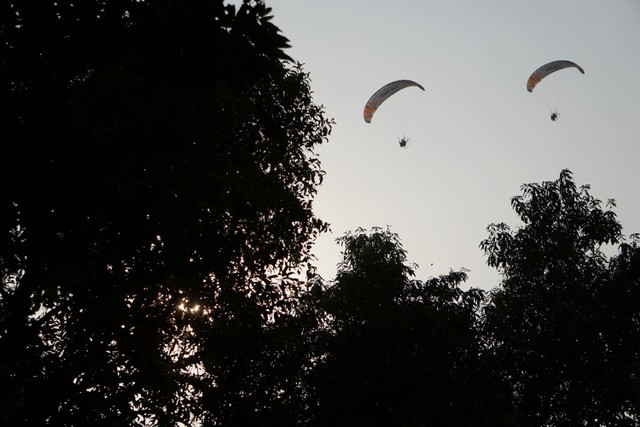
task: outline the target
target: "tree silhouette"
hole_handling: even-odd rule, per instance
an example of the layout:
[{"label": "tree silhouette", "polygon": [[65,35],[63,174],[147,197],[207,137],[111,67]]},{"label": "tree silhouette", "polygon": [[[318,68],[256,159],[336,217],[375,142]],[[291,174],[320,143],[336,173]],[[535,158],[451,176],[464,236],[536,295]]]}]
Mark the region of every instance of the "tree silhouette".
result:
[{"label": "tree silhouette", "polygon": [[335,282],[329,286],[321,302],[327,313],[327,320],[317,339],[316,362],[311,380],[316,399],[314,425],[352,426],[357,425],[411,426],[417,425],[482,426],[510,425],[509,401],[501,401],[499,385],[493,381],[480,356],[481,341],[476,328],[476,315],[484,293],[478,289],[461,290],[460,285],[467,279],[464,270],[423,281],[413,280],[415,265],[406,263],[406,253],[396,235],[388,230],[373,228],[369,233],[361,228],[338,239],[344,249]]},{"label": "tree silhouette", "polygon": [[261,1],[245,1],[237,8],[220,0],[206,2],[113,0],[75,2],[60,0],[39,2],[17,1],[0,3],[0,96],[2,100],[0,224],[0,270],[3,276],[0,297],[0,421],[10,425],[171,425],[201,421],[218,425],[235,423],[234,414],[278,412],[263,402],[280,402],[275,396],[256,397],[254,393],[277,394],[264,370],[277,368],[269,365],[269,323],[295,307],[299,281],[293,273],[310,260],[310,244],[327,226],[312,213],[312,199],[323,174],[313,148],[328,137],[332,123],[311,97],[308,75],[283,52],[289,43],[271,22],[270,9]]},{"label": "tree silhouette", "polygon": [[[525,225],[514,231],[503,223],[489,226],[489,237],[480,244],[488,256],[488,263],[499,269],[503,277],[501,286],[492,292],[491,301],[486,310],[486,337],[489,350],[500,373],[510,385],[516,404],[533,425],[574,426],[637,426],[640,418],[640,252],[635,238],[629,244],[623,240],[621,227],[612,209],[616,205],[612,200],[607,203],[608,209],[602,209],[601,201],[589,195],[589,186],[576,187],[570,171],[563,169],[557,181],[523,185],[523,195],[512,198],[512,206]],[[606,246],[618,246],[618,254],[610,257],[605,255]]]}]

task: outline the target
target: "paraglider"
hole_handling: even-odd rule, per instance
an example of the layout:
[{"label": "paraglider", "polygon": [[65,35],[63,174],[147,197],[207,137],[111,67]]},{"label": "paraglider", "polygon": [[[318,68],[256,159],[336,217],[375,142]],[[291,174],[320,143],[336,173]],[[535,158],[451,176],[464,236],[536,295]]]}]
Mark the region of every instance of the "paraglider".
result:
[{"label": "paraglider", "polygon": [[534,89],[544,78],[553,73],[563,69],[572,67],[578,69],[582,74],[586,74],[585,73],[582,67],[575,63],[567,60],[556,60],[548,63],[540,67],[531,74],[527,81],[527,91],[531,93]]},{"label": "paraglider", "polygon": [[363,115],[365,122],[370,124],[374,114],[382,103],[399,91],[405,88],[413,86],[418,87],[424,91],[425,90],[423,86],[411,80],[398,80],[393,82],[392,82],[385,85],[374,93],[369,99],[365,105]]},{"label": "paraglider", "polygon": [[[556,60],[543,65],[533,72],[528,79],[526,87],[528,92],[533,92],[534,88],[545,78],[551,74],[566,68],[576,68],[581,74],[585,74],[584,69],[574,62],[566,60]],[[551,120],[555,121],[559,118],[559,114],[554,109],[550,116]]]},{"label": "paraglider", "polygon": [[[378,89],[369,99],[364,106],[363,116],[366,123],[371,123],[373,116],[383,102],[384,102],[393,95],[403,89],[414,86],[419,88],[423,91],[425,91],[424,87],[415,81],[404,79],[391,82]],[[409,140],[404,136],[398,139],[399,145],[404,148],[408,144]]]}]

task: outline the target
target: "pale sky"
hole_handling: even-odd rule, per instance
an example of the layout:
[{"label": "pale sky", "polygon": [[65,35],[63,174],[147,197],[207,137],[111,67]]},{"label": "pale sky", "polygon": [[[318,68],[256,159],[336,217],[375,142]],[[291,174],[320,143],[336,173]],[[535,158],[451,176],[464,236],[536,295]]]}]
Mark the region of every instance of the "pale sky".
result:
[{"label": "pale sky", "polygon": [[[266,0],[274,15],[273,22],[292,43],[288,52],[310,75],[314,98],[336,122],[328,143],[317,148],[326,176],[314,202],[316,215],[329,223],[333,232],[323,235],[314,246],[319,272],[326,279],[333,279],[341,252],[334,239],[357,227],[387,226],[400,237],[410,262],[418,263],[417,277],[422,280],[462,268],[470,270],[467,285],[489,290],[498,284],[498,272],[488,267],[479,245],[490,223],[505,222],[514,228],[521,224],[510,206],[510,198],[519,194],[522,183],[556,180],[563,167],[572,170],[577,185],[591,184],[591,194],[605,202],[609,198],[616,199],[618,216],[626,234],[640,231],[640,200],[638,196],[640,140],[640,0],[539,0],[532,2],[513,0],[393,0]],[[382,105],[369,125],[362,118],[363,107],[370,95],[383,85],[396,79],[413,79],[427,89],[406,88]],[[574,69],[564,69],[542,81],[532,94],[526,91],[526,78],[542,64],[559,59],[573,60],[585,69],[585,76]],[[410,140],[408,147],[400,148],[396,140],[404,133]],[[560,119],[552,123],[548,114],[557,107]]]}]

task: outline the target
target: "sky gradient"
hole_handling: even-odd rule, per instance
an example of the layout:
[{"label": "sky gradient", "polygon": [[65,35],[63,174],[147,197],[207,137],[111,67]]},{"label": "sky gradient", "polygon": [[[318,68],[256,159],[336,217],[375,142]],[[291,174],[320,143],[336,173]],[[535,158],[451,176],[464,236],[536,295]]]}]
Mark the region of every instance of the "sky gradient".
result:
[{"label": "sky gradient", "polygon": [[[314,98],[337,123],[328,142],[318,149],[326,176],[314,203],[317,215],[330,224],[332,232],[322,236],[315,245],[319,273],[326,279],[333,279],[341,253],[335,238],[357,227],[387,226],[400,237],[410,261],[418,264],[418,278],[423,279],[463,268],[469,269],[468,286],[490,289],[498,284],[498,273],[488,266],[479,245],[490,223],[505,222],[515,229],[521,224],[510,206],[510,198],[519,194],[522,183],[556,180],[563,168],[572,170],[577,185],[591,184],[591,194],[605,202],[612,197],[618,204],[616,211],[626,234],[640,232],[640,201],[638,196],[640,144],[640,0],[581,0],[522,2],[510,0],[461,1],[283,0],[267,0],[277,25],[293,45],[288,53],[310,73]],[[412,79],[424,86],[426,91],[408,87],[383,104],[369,125],[361,117],[366,100],[383,85],[396,79]],[[526,91],[526,79],[540,65],[559,58],[574,61],[584,68],[585,76],[574,69],[563,70],[542,81],[532,94]],[[400,148],[396,140],[404,134],[410,141],[406,148]],[[555,123],[549,119],[550,112],[557,107],[560,118]]]}]

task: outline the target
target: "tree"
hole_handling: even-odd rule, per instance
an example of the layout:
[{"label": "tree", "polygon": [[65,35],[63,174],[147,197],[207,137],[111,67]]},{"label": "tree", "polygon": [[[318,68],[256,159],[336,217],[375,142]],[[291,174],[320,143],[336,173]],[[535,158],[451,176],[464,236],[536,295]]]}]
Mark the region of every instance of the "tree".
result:
[{"label": "tree", "polygon": [[[523,185],[521,196],[514,197],[511,203],[524,225],[514,231],[505,224],[493,224],[488,228],[489,237],[480,244],[488,256],[489,265],[496,267],[502,275],[502,285],[492,292],[490,304],[486,307],[486,333],[489,350],[502,376],[510,385],[516,404],[533,425],[574,426],[637,426],[640,419],[640,252],[635,237],[627,244],[613,209],[615,203],[611,199],[603,210],[601,201],[590,195],[588,186],[577,188],[569,170],[563,170],[556,181]],[[618,255],[606,257],[605,250],[618,245]]]},{"label": "tree", "polygon": [[327,313],[326,321],[318,334],[315,362],[310,380],[315,397],[313,425],[355,426],[359,425],[410,426],[416,425],[483,426],[510,425],[509,402],[501,399],[499,385],[494,383],[480,356],[481,343],[476,324],[478,309],[484,293],[476,288],[465,291],[459,288],[466,278],[464,270],[423,281],[413,279],[415,266],[406,262],[406,254],[397,235],[387,230],[375,228],[369,232],[359,229],[340,238],[343,248],[343,259],[334,282],[327,289],[320,303]]},{"label": "tree", "polygon": [[261,0],[246,0],[238,8],[220,1],[185,2],[174,0],[45,1],[36,3],[18,0],[0,3],[0,96],[2,100],[0,220],[0,270],[3,276],[0,297],[0,420],[10,425],[172,425],[199,421],[233,424],[233,414],[249,407],[252,414],[265,409],[251,394],[264,377],[268,323],[294,307],[300,282],[294,273],[311,260],[310,244],[327,226],[312,213],[312,198],[324,175],[313,149],[328,137],[332,123],[312,100],[308,74],[284,53],[289,43],[272,23],[270,11]]}]

